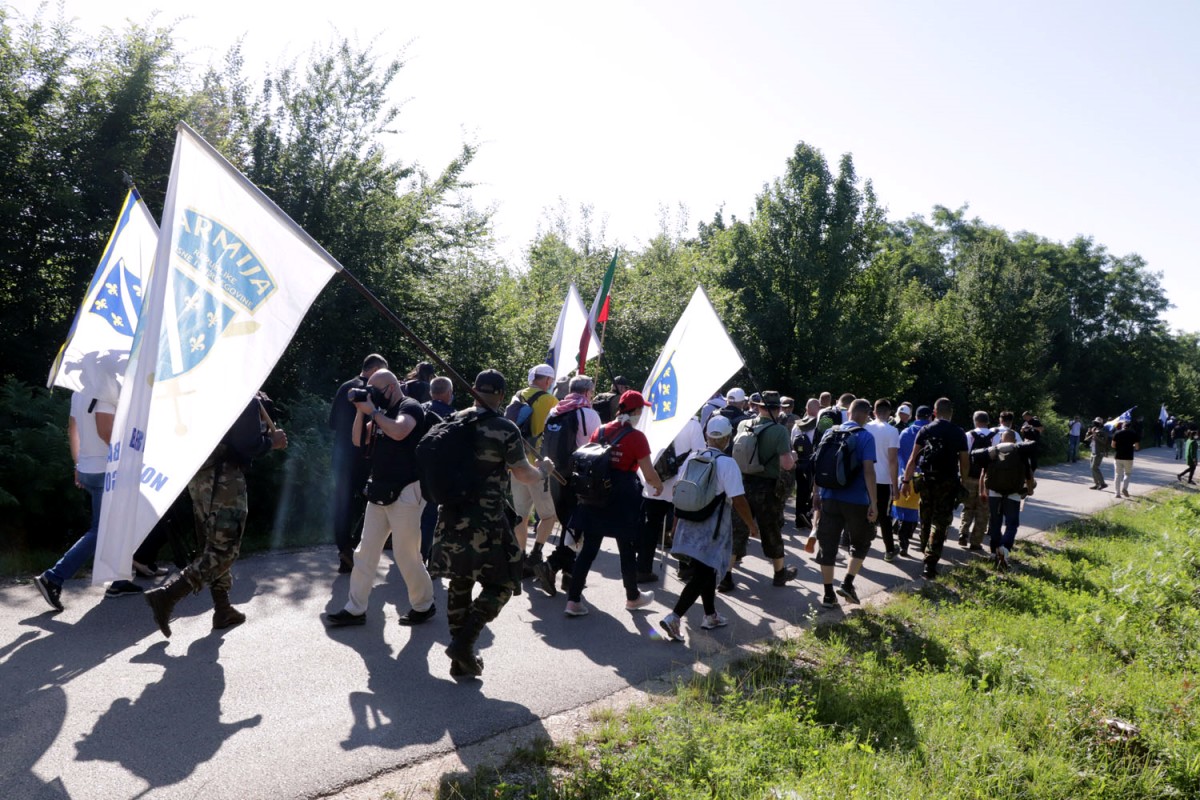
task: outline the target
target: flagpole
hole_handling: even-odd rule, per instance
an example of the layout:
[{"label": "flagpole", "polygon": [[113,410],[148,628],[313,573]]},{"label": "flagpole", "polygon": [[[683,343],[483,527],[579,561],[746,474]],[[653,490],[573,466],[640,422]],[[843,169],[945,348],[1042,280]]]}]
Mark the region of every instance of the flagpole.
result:
[{"label": "flagpole", "polygon": [[[343,267],[340,271],[340,275],[379,312],[387,319],[421,351],[431,359],[453,380],[463,387],[480,403],[490,409],[491,405],[475,388],[472,382],[469,382],[424,341],[400,318],[369,289],[347,269]],[[567,483],[566,479],[551,465],[549,469],[550,474],[563,485]],[[536,458],[541,456],[524,437],[520,437],[525,448]]]}]

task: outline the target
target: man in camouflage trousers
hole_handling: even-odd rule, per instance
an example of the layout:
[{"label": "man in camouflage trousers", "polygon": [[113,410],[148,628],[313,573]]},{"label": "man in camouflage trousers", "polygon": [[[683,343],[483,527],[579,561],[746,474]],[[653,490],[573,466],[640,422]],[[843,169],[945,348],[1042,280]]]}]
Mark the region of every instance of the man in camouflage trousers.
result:
[{"label": "man in camouflage trousers", "polygon": [[162,586],[145,593],[156,623],[165,636],[171,637],[170,619],[174,606],[186,595],[200,592],[207,583],[214,603],[213,630],[235,626],[245,621],[245,615],[230,605],[229,594],[232,584],[231,567],[238,557],[248,511],[247,490],[244,470],[254,458],[274,449],[284,449],[287,445],[286,433],[270,425],[259,395],[252,400],[189,483],[188,490],[193,503],[198,536],[204,543],[203,551],[174,578]]},{"label": "man in camouflage trousers", "polygon": [[[463,469],[476,468],[486,472],[478,501],[466,506],[440,506],[429,566],[431,577],[447,577],[447,615],[452,641],[445,651],[451,660],[451,675],[458,678],[482,675],[483,663],[474,646],[485,625],[498,615],[522,580],[523,555],[514,531],[514,512],[508,507],[509,471],[519,481],[528,485],[543,480],[543,471],[526,460],[520,434],[515,424],[496,412],[505,398],[505,378],[497,370],[485,370],[478,375],[473,386],[478,394],[476,405],[455,415],[456,419],[477,419],[475,439],[475,465],[463,465]],[[476,583],[480,586],[479,595],[473,598]]]}]

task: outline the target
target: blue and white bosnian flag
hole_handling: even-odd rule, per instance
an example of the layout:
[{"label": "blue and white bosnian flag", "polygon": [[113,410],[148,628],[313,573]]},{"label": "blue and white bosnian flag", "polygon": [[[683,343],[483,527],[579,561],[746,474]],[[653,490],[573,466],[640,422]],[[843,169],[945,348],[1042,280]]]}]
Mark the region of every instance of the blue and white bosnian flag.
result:
[{"label": "blue and white bosnian flag", "polygon": [[1138,407],[1135,405],[1116,417],[1108,421],[1105,425],[1106,429],[1112,432],[1118,422],[1122,422],[1128,424],[1133,421],[1132,413]]},{"label": "blue and white bosnian flag", "polygon": [[744,362],[703,289],[698,286],[685,310],[673,330],[643,389],[643,394],[652,405],[640,416],[637,427],[648,437],[652,458],[657,458],[682,430],[686,423],[725,382],[742,368]]},{"label": "blue and white bosnian flag", "polygon": [[115,380],[123,373],[142,306],[144,289],[149,281],[158,242],[158,227],[135,189],[131,189],[126,196],[116,223],[88,289],[72,323],[70,331],[51,368],[47,385],[79,391],[94,371],[99,370],[99,377]]},{"label": "blue and white bosnian flag", "polygon": [[311,303],[340,265],[193,130],[179,124],[154,271],[136,331],[114,424],[92,584],[130,577],[132,553],[200,467],[265,380],[290,341]]},{"label": "blue and white bosnian flag", "polygon": [[[576,286],[572,282],[565,299],[548,352],[546,362],[555,369],[557,380],[570,374],[577,366],[577,356],[584,329],[588,324],[588,314],[584,307]],[[588,360],[599,357],[603,351],[598,338],[593,328],[588,353]]]}]

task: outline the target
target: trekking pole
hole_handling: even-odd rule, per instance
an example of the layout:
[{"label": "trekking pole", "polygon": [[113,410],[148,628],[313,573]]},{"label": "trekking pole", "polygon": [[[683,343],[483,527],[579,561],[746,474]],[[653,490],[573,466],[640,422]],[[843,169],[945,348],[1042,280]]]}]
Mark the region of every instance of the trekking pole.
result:
[{"label": "trekking pole", "polygon": [[[453,380],[465,388],[468,393],[484,406],[490,408],[491,406],[473,386],[424,341],[366,286],[347,270],[343,267],[340,271],[341,276],[378,311],[415,345],[422,352],[434,361]],[[548,473],[562,484],[566,485],[566,479],[550,464]],[[524,437],[520,437],[525,449],[535,458],[541,457]]]},{"label": "trekking pole", "polygon": [[666,548],[666,542],[667,518],[665,514],[662,521],[660,540],[661,553],[659,563],[659,573],[660,579],[665,583],[667,553]]}]

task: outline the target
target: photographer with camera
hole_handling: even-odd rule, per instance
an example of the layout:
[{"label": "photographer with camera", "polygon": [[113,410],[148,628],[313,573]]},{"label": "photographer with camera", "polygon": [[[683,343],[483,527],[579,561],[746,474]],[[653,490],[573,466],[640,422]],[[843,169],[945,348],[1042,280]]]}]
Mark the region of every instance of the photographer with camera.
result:
[{"label": "photographer with camera", "polygon": [[352,430],[353,442],[367,449],[371,464],[366,490],[367,504],[361,540],[354,553],[348,601],[341,611],[326,615],[326,622],[333,627],[363,624],[379,560],[389,533],[393,538],[393,555],[408,590],[411,609],[399,619],[402,625],[417,625],[430,619],[435,612],[432,582],[420,555],[420,519],[425,504],[418,479],[415,452],[417,442],[438,419],[435,414],[425,412],[418,401],[405,397],[395,373],[382,369],[371,375],[367,387],[348,390],[347,399],[357,411]]},{"label": "photographer with camera", "polygon": [[343,383],[338,389],[333,399],[327,425],[333,432],[333,448],[331,464],[334,480],[332,507],[334,540],[338,550],[338,573],[350,573],[353,566],[353,552],[358,543],[358,530],[354,529],[363,512],[364,501],[361,494],[369,473],[369,465],[364,448],[359,447],[351,435],[356,415],[354,406],[345,401],[349,391],[366,387],[370,378],[379,370],[388,368],[388,363],[381,354],[373,353],[365,357],[359,375]]},{"label": "photographer with camera", "polygon": [[1103,476],[1101,468],[1102,462],[1109,451],[1110,441],[1110,436],[1105,426],[1103,418],[1097,417],[1085,435],[1084,441],[1090,445],[1091,451],[1091,458],[1090,465],[1093,482],[1092,490],[1103,490],[1108,485]]}]

